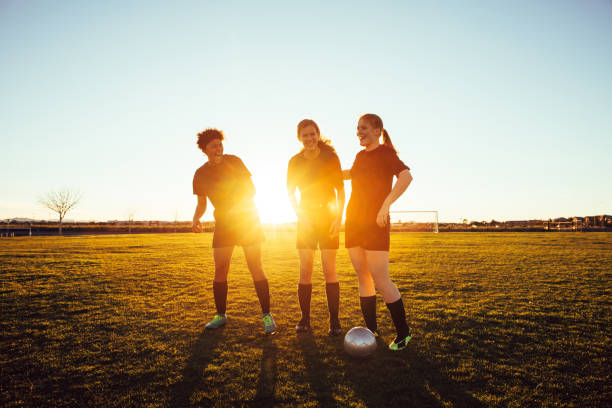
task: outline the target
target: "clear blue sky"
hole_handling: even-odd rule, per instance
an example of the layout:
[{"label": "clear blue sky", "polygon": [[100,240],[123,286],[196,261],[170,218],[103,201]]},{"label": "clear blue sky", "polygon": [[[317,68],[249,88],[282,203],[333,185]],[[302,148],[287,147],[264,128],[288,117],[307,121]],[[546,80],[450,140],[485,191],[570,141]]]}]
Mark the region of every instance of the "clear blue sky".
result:
[{"label": "clear blue sky", "polygon": [[79,189],[84,197],[68,218],[86,220],[126,219],[132,212],[135,219],[191,220],[196,202],[191,190],[192,173],[206,160],[195,144],[195,134],[206,127],[218,127],[226,132],[225,152],[240,155],[253,174],[258,191],[257,200],[264,221],[293,220],[283,187],[287,162],[299,149],[294,127],[301,118],[313,118],[338,151],[343,167],[348,168],[360,148],[354,133],[358,115],[369,112],[380,114],[403,161],[411,167],[415,181],[392,209],[399,210],[439,210],[441,221],[523,219],[612,213],[612,1],[528,1],[506,2],[477,1],[421,2],[260,2],[0,1],[0,6],[0,218],[17,217],[55,218],[36,202],[41,194],[64,187]]}]

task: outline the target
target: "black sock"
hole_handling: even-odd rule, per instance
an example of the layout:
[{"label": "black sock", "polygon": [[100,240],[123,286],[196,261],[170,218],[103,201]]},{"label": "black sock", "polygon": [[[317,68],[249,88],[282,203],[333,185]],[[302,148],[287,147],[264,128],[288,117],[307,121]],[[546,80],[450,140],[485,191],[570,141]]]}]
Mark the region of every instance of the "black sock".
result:
[{"label": "black sock", "polygon": [[332,283],[326,283],[326,291],[330,320],[330,327],[336,328],[340,326],[338,317],[339,311],[339,298],[340,294],[339,289],[339,282],[334,282]]},{"label": "black sock", "polygon": [[213,281],[213,291],[216,308],[218,314],[226,314],[226,302],[227,298],[228,286],[227,281],[223,282],[217,282]]},{"label": "black sock", "polygon": [[403,304],[401,296],[398,300],[392,303],[387,303],[386,305],[389,310],[395,327],[397,332],[397,339],[400,340],[411,334],[410,333],[410,329],[406,321],[405,309]]},{"label": "black sock", "polygon": [[374,332],[377,328],[376,313],[376,295],[372,295],[374,296],[360,297],[360,303],[362,312],[367,328]]},{"label": "black sock", "polygon": [[310,323],[310,309],[312,288],[312,284],[298,284],[298,298],[302,316],[300,323]]},{"label": "black sock", "polygon": [[254,281],[254,284],[256,291],[261,307],[263,313],[270,313],[270,301],[268,281],[267,279],[258,281]]}]

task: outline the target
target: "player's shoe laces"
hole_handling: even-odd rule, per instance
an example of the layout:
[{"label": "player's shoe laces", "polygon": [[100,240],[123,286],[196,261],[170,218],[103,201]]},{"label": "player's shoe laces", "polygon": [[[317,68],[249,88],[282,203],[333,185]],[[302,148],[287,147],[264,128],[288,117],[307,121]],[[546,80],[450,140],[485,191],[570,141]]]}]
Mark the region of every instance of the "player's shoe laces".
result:
[{"label": "player's shoe laces", "polygon": [[271,313],[264,313],[262,316],[264,328],[265,333],[268,334],[275,332],[277,328]]},{"label": "player's shoe laces", "polygon": [[398,351],[403,349],[407,347],[409,341],[410,341],[412,337],[409,333],[409,335],[405,337],[400,339],[396,337],[396,339],[390,344],[389,345],[389,349],[394,351]]},{"label": "player's shoe laces", "polygon": [[214,318],[204,327],[207,329],[216,329],[226,324],[227,320],[227,318],[225,314],[216,314]]}]

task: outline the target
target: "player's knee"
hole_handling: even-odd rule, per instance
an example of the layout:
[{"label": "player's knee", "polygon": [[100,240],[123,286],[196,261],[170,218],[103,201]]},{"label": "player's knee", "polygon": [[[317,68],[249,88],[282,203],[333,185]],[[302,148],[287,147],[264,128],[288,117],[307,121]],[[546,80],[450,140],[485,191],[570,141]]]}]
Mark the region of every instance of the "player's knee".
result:
[{"label": "player's knee", "polygon": [[221,264],[215,265],[215,273],[216,277],[218,275],[220,276],[227,275],[229,270],[229,263],[225,263]]}]

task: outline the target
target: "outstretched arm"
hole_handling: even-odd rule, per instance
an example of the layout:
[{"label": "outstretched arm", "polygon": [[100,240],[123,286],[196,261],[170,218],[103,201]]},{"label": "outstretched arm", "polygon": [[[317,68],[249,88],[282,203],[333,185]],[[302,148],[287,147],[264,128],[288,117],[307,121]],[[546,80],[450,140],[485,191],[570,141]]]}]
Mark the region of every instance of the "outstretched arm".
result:
[{"label": "outstretched arm", "polygon": [[384,227],[387,223],[391,204],[397,200],[404,192],[408,187],[413,179],[409,169],[407,169],[400,172],[398,176],[397,180],[393,188],[383,203],[377,215],[376,222],[379,227]]},{"label": "outstretched arm", "polygon": [[207,197],[203,195],[197,195],[197,203],[194,214],[192,224],[192,228],[193,232],[200,233],[203,231],[200,219],[204,214],[206,210],[207,203],[206,202]]}]

